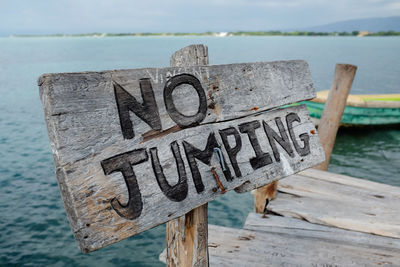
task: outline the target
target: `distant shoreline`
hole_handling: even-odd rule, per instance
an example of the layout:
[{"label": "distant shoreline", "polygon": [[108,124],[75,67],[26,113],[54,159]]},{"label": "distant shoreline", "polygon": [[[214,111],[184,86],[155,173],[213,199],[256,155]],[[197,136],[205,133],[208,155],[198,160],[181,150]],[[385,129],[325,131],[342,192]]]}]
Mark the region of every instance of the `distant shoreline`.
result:
[{"label": "distant shoreline", "polygon": [[160,37],[167,36],[209,36],[218,37],[241,36],[355,36],[359,37],[382,36],[400,36],[400,32],[392,31],[371,32],[363,31],[341,32],[320,32],[298,31],[289,32],[273,31],[239,31],[235,32],[215,32],[193,33],[97,33],[75,34],[38,34],[40,35],[32,34],[23,34],[11,35],[8,37],[125,37],[123,36],[132,37],[137,37],[160,36]]}]

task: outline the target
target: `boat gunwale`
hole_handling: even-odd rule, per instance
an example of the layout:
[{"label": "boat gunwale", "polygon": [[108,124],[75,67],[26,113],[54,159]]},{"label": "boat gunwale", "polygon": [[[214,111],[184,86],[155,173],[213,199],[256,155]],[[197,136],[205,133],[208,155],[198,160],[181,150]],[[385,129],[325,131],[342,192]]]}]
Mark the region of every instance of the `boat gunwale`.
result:
[{"label": "boat gunwale", "polygon": [[[349,95],[347,99],[346,106],[366,108],[400,108],[400,94],[382,94],[380,95]],[[327,90],[317,92],[317,97],[313,99],[309,100],[309,101],[317,103],[325,103],[328,97],[329,91]],[[390,98],[397,99],[393,101],[389,101]]]}]

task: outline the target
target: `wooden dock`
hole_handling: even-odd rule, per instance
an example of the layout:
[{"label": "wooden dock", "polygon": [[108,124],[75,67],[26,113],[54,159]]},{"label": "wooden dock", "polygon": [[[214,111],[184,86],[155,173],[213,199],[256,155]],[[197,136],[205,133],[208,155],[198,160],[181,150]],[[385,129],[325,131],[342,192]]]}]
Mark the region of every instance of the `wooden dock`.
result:
[{"label": "wooden dock", "polygon": [[[268,215],[249,213],[243,229],[238,229],[209,225],[209,258],[210,266],[355,266],[400,266],[400,188],[347,176],[311,169],[280,180],[277,197],[267,205]],[[160,259],[166,256],[161,255]]]}]

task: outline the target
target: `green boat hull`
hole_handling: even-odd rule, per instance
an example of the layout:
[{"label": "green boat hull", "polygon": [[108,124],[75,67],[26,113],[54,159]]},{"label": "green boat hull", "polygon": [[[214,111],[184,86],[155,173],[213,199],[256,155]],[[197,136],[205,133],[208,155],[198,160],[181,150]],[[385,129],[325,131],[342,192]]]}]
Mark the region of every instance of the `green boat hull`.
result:
[{"label": "green boat hull", "polygon": [[[341,124],[344,125],[352,125],[356,126],[371,125],[391,125],[400,124],[400,108],[380,108],[360,107],[346,106],[342,117]],[[324,103],[317,103],[309,101],[303,101],[298,104],[305,104],[308,110],[311,117],[315,119],[320,119],[324,108]]]}]

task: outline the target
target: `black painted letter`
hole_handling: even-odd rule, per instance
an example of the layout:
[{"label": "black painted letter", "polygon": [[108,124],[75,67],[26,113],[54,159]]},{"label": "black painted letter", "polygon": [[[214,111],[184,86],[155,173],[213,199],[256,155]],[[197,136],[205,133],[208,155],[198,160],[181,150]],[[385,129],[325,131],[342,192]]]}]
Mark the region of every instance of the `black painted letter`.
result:
[{"label": "black painted letter", "polygon": [[[242,175],[239,167],[237,161],[236,157],[237,153],[241,150],[242,146],[241,138],[239,133],[234,127],[230,127],[219,131],[222,141],[230,159],[232,165],[235,172],[236,177],[241,177]],[[228,140],[228,136],[230,136],[230,135],[234,136],[235,140],[235,146],[231,147]]]},{"label": "black painted letter", "polygon": [[113,198],[111,201],[111,205],[114,210],[122,217],[132,220],[138,218],[141,214],[143,207],[142,199],[141,194],[134,171],[133,170],[132,165],[136,165],[148,160],[148,156],[145,149],[138,149],[118,155],[101,161],[101,165],[105,174],[108,175],[112,173],[117,171],[121,172],[124,178],[128,191],[129,199],[126,205],[121,204],[117,198]]},{"label": "black painted letter", "polygon": [[275,142],[276,140],[284,150],[288,153],[290,157],[294,157],[294,153],[288,136],[286,133],[285,129],[280,117],[276,117],[275,120],[277,126],[279,130],[280,136],[264,121],[263,122],[264,129],[267,135],[271,148],[272,148],[274,157],[277,162],[280,162],[280,155]]},{"label": "black painted letter", "polygon": [[179,202],[185,199],[188,193],[188,189],[187,178],[184,163],[182,159],[178,144],[176,141],[171,143],[171,150],[173,153],[175,159],[178,172],[179,179],[177,183],[173,186],[169,185],[169,184],[165,177],[162,166],[160,164],[156,147],[150,149],[150,153],[151,157],[153,170],[158,184],[163,193],[171,200],[174,201]]},{"label": "black painted letter", "polygon": [[243,123],[239,125],[239,129],[241,133],[247,133],[250,142],[256,155],[256,157],[250,159],[250,163],[253,169],[255,170],[262,167],[272,163],[272,159],[269,153],[265,153],[262,151],[255,132],[255,129],[260,128],[260,124],[259,121],[253,121],[249,122]]},{"label": "black painted letter", "polygon": [[[197,125],[204,120],[207,110],[207,101],[205,93],[199,80],[195,76],[188,74],[181,74],[172,77],[165,85],[164,90],[164,100],[167,111],[174,122],[178,124],[181,128]],[[192,86],[196,91],[198,95],[199,99],[199,108],[196,114],[192,116],[187,116],[181,113],[177,110],[173,100],[172,94],[175,88],[183,84],[188,84]]]},{"label": "black painted letter", "polygon": [[286,116],[286,120],[289,133],[292,140],[295,148],[299,155],[304,156],[310,154],[310,148],[309,141],[310,137],[307,133],[303,133],[299,135],[300,139],[304,144],[304,146],[300,147],[296,139],[296,137],[293,130],[293,123],[294,121],[299,122],[301,122],[299,116],[295,113],[291,113]]},{"label": "black painted letter", "polygon": [[[219,147],[214,133],[210,133],[207,142],[205,149],[201,150],[195,147],[189,143],[185,141],[181,142],[183,143],[186,155],[191,171],[193,179],[197,193],[204,191],[204,185],[202,181],[201,176],[197,164],[196,159],[198,159],[205,164],[210,165],[211,158],[214,152],[213,150],[215,147]],[[230,171],[225,162],[225,159],[223,159],[227,170],[223,172],[227,180],[230,181],[233,179],[231,175]]]},{"label": "black painted letter", "polygon": [[146,78],[144,79],[140,79],[139,83],[143,101],[142,105],[130,94],[121,86],[114,82],[114,91],[119,114],[120,121],[122,133],[125,139],[131,139],[134,137],[134,133],[132,121],[131,122],[129,111],[133,112],[141,119],[149,125],[152,129],[157,130],[161,130],[161,123],[158,111],[157,103],[156,103],[153,90],[151,84],[150,79]]}]

